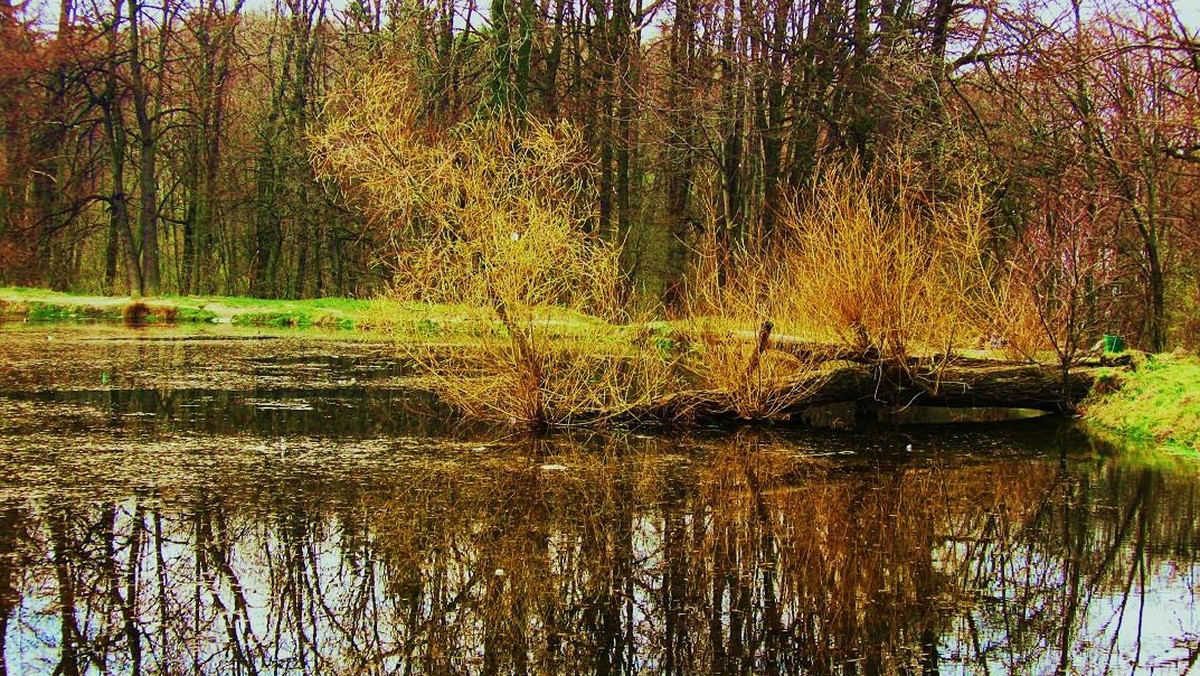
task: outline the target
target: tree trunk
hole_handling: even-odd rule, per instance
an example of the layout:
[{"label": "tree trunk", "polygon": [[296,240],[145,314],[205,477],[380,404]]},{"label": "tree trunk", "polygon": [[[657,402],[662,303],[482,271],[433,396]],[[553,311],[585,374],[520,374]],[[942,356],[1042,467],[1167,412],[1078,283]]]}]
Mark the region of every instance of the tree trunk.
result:
[{"label": "tree trunk", "polygon": [[142,63],[141,10],[140,0],[130,0],[128,4],[129,10],[129,65],[131,77],[131,92],[139,139],[139,226],[141,238],[140,282],[139,295],[155,295],[159,288],[158,214],[158,197],[156,167],[157,143],[152,115],[150,110],[151,98]]},{"label": "tree trunk", "polygon": [[[119,46],[119,37],[114,26],[110,40],[110,57],[105,78],[105,87],[98,100],[108,144],[111,186],[109,205],[110,230],[121,243],[125,267],[127,291],[132,295],[140,295],[143,287],[141,267],[138,262],[137,246],[130,220],[127,195],[125,191],[125,170],[128,139],[120,101],[122,91],[119,85],[118,69],[121,61],[121,50]],[[120,16],[122,0],[114,0],[114,15]],[[114,276],[106,282],[115,285],[115,255],[112,272]],[[113,288],[105,284],[109,291]]]}]

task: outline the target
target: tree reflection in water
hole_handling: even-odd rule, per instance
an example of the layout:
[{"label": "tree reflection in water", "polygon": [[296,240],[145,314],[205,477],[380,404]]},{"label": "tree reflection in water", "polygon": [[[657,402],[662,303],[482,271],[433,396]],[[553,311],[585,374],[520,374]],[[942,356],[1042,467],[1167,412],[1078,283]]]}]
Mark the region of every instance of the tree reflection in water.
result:
[{"label": "tree reflection in water", "polygon": [[[956,461],[953,454],[887,460],[801,454],[787,441],[757,431],[711,443],[622,437],[543,440],[462,458],[435,453],[398,455],[385,470],[343,448],[343,466],[272,472],[270,463],[216,461],[203,490],[159,467],[146,467],[146,484],[129,491],[104,490],[105,477],[82,474],[31,488],[31,497],[0,504],[0,672],[76,674],[707,673],[905,674],[928,673],[1125,673],[1136,667],[1182,671],[1197,660],[1197,468],[1185,464],[1083,450],[1058,458],[1022,452]],[[110,495],[105,503],[77,496]]]}]

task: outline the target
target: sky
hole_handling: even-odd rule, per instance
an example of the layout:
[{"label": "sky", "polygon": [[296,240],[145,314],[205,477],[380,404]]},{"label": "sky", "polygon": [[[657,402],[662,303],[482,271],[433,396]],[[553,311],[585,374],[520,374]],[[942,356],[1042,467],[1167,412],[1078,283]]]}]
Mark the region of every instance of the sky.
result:
[{"label": "sky", "polygon": [[1200,0],[1176,0],[1174,4],[1176,9],[1180,16],[1192,31],[1200,29]]},{"label": "sky", "polygon": [[[29,0],[28,8],[38,17],[36,23],[51,31],[57,24],[57,18],[61,0]],[[1173,0],[1173,5],[1182,21],[1194,35],[1200,34],[1200,0]],[[273,5],[273,0],[245,0],[245,8],[254,11],[266,11]],[[486,19],[489,0],[476,0],[476,16],[481,19]],[[1053,8],[1057,3],[1065,11],[1071,0],[1049,0],[1048,12],[1054,12]],[[335,9],[344,8],[350,0],[328,0]],[[1108,0],[1083,0],[1087,4],[1107,4]],[[656,32],[655,27],[645,27],[643,31],[643,39],[647,38],[646,31]],[[1121,5],[1128,0],[1117,0]]]}]

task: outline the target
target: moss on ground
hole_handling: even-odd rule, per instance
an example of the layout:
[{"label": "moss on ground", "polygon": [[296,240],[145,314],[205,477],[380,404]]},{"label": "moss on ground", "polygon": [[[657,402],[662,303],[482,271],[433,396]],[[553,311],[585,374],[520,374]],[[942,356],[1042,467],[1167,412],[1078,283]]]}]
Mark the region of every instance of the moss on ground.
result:
[{"label": "moss on ground", "polygon": [[1084,403],[1085,417],[1088,421],[1137,439],[1151,440],[1194,456],[1200,456],[1200,359],[1173,355],[1148,355],[1135,361],[1133,370],[1115,371],[1099,381],[1093,395]]}]

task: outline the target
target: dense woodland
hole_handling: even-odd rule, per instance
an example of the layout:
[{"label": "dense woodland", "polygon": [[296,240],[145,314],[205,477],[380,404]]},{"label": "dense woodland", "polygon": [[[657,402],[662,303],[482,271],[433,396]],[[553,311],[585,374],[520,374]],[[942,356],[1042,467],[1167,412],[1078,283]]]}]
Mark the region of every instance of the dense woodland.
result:
[{"label": "dense woodland", "polygon": [[1106,3],[919,0],[502,0],[478,4],[473,0],[274,0],[273,7],[239,0],[62,0],[58,6],[0,1],[0,282],[104,293],[221,293],[269,297],[368,296],[388,287],[397,269],[387,259],[414,228],[357,207],[345,184],[330,180],[311,148],[332,117],[327,101],[339,95],[344,119],[349,84],[363,70],[396,64],[418,99],[421,126],[429,130],[487,118],[570,123],[586,152],[579,172],[596,204],[587,214],[587,233],[619,248],[620,267],[636,297],[677,307],[698,261],[712,261],[720,284],[736,277],[748,254],[762,251],[823,193],[812,188],[830,165],[903,175],[909,202],[943,202],[966,190],[983,195],[993,270],[1018,260],[1039,285],[1070,286],[1069,315],[1089,314],[1089,324],[1151,349],[1197,344],[1200,333],[1200,41],[1167,0]]}]

